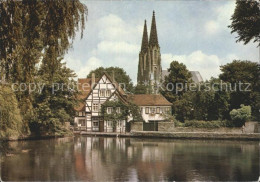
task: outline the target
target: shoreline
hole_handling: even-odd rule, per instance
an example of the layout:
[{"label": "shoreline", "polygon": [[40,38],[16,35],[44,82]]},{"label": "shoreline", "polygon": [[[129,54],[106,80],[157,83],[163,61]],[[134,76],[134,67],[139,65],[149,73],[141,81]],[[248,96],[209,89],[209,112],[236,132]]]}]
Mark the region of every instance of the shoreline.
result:
[{"label": "shoreline", "polygon": [[37,140],[44,140],[56,138],[72,137],[80,135],[80,136],[109,137],[116,137],[137,138],[158,138],[179,139],[184,139],[205,140],[235,140],[242,141],[240,140],[249,141],[260,141],[260,133],[230,133],[202,132],[169,132],[147,131],[134,131],[127,133],[119,133],[97,132],[75,131],[74,130],[74,134],[63,135],[59,135],[37,136],[28,136],[13,138],[4,138],[0,139],[0,141],[16,141]]},{"label": "shoreline", "polygon": [[147,131],[133,131],[129,133],[116,133],[96,132],[90,132],[82,131],[80,132],[74,132],[74,135],[91,136],[116,137],[120,137],[141,138],[157,138],[186,139],[196,139],[201,140],[199,139],[208,140],[243,140],[260,141],[260,133],[223,133],[203,132],[167,132]]},{"label": "shoreline", "polygon": [[3,141],[7,142],[16,141],[20,141],[35,140],[44,140],[56,138],[72,137],[74,137],[74,134],[70,134],[66,135],[54,135],[38,136],[29,136],[15,137],[11,138],[13,137],[7,138],[0,138],[0,142]]}]

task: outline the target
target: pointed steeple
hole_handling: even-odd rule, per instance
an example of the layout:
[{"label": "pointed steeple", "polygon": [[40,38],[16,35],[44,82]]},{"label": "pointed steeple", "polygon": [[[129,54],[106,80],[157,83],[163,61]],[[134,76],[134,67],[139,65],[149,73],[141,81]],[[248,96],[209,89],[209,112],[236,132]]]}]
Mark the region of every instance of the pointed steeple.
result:
[{"label": "pointed steeple", "polygon": [[152,46],[159,45],[158,42],[157,31],[156,26],[155,13],[153,10],[153,14],[152,21],[150,34],[149,45]]},{"label": "pointed steeple", "polygon": [[145,19],[143,34],[142,40],[141,51],[146,51],[148,48],[148,37],[147,28],[146,21]]}]

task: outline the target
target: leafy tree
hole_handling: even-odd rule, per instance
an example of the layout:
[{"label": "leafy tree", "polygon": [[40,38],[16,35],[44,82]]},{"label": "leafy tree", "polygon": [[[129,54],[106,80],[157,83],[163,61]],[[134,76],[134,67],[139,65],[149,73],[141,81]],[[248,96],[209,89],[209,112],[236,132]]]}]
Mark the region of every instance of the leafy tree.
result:
[{"label": "leafy tree", "polygon": [[[118,121],[125,120],[127,121],[128,117],[131,116],[133,121],[143,121],[143,119],[141,115],[140,110],[138,106],[132,103],[124,103],[120,101],[106,101],[101,107],[101,113],[104,118],[104,120],[113,122],[113,127],[115,132],[115,127]],[[107,113],[107,109],[108,107],[112,108],[112,112],[111,113]],[[120,112],[119,113],[117,112],[117,108],[120,108]]]},{"label": "leafy tree", "polygon": [[[16,81],[21,81],[26,82],[32,81],[35,71],[35,65],[39,62],[42,57],[48,56],[47,51],[55,59],[56,57],[64,55],[70,46],[75,36],[77,30],[81,29],[81,33],[83,36],[83,31],[85,24],[86,15],[87,11],[86,6],[81,3],[77,0],[73,1],[64,1],[60,0],[54,1],[29,1],[25,0],[19,1],[8,1],[0,0],[0,38],[1,42],[0,47],[0,60],[2,72],[1,72],[7,81],[12,77]],[[55,62],[53,62],[51,69],[55,70]]]},{"label": "leafy tree", "polygon": [[231,118],[235,125],[240,127],[244,125],[246,121],[248,121],[250,119],[251,115],[251,108],[252,107],[248,106],[241,105],[241,108],[239,109],[233,109],[230,113]]},{"label": "leafy tree", "polygon": [[146,94],[149,87],[150,86],[142,85],[144,84],[139,84],[135,86],[134,89],[134,94]]},{"label": "leafy tree", "polygon": [[[260,115],[259,111],[260,105],[260,92],[259,94],[260,86],[260,81],[259,79],[260,71],[256,62],[244,61],[235,60],[231,63],[229,63],[220,67],[220,68],[222,72],[219,76],[220,79],[231,84],[233,92],[230,93],[230,109],[234,109],[239,108],[241,104],[248,105],[252,106],[252,111],[253,119],[255,119],[260,120]],[[241,85],[241,91],[239,88],[239,82],[244,84],[245,85]],[[250,87],[246,90],[247,84],[250,84]]]},{"label": "leafy tree", "polygon": [[100,67],[96,69],[91,71],[87,76],[89,78],[91,78],[92,73],[95,73],[95,75],[98,79],[99,78],[103,75],[104,72],[108,73],[108,75],[112,77],[113,72],[114,74],[114,78],[117,83],[125,84],[126,88],[124,89],[129,92],[133,92],[133,84],[131,79],[123,69],[124,68],[114,67],[110,67],[106,68],[102,67]]},{"label": "leafy tree", "polygon": [[234,32],[238,33],[237,42],[243,41],[245,45],[246,44],[252,40],[260,45],[260,2],[257,0],[237,0],[236,3],[236,7],[234,13],[231,18],[232,22],[230,26],[227,26],[232,29],[231,33],[235,33]]},{"label": "leafy tree", "polygon": [[185,84],[192,82],[191,81],[192,74],[189,72],[184,64],[177,61],[172,61],[170,65],[170,68],[168,68],[169,75],[165,77],[164,85],[165,87],[165,91],[162,91],[162,94],[171,102],[176,101],[178,98],[180,96],[185,92],[185,88],[184,90]]},{"label": "leafy tree", "polygon": [[28,134],[28,130],[27,128],[23,126],[22,118],[18,107],[18,103],[15,95],[9,85],[1,85],[0,83],[0,138],[13,137],[18,137],[25,134]]},{"label": "leafy tree", "polygon": [[[35,82],[38,77],[38,65],[40,64],[48,74],[45,75],[48,81],[55,80],[56,69],[59,69],[60,64],[59,60],[67,51],[71,46],[77,31],[81,29],[81,36],[83,36],[83,31],[85,27],[85,22],[87,14],[87,7],[78,0],[70,1],[56,0],[58,1],[29,1],[25,0],[19,1],[10,1],[0,0],[0,72],[1,70],[0,79],[9,82],[27,83]],[[27,89],[25,92],[16,92],[16,94],[25,126],[31,120],[34,115],[34,111],[33,104],[35,104],[34,95],[29,93]]]},{"label": "leafy tree", "polygon": [[66,131],[64,127],[65,122],[72,122],[74,114],[74,107],[77,103],[76,95],[78,93],[76,89],[76,82],[71,79],[71,78],[75,77],[75,73],[73,71],[66,67],[66,65],[59,60],[59,64],[58,67],[53,74],[52,80],[49,80],[49,70],[45,70],[43,65],[39,71],[39,79],[36,81],[39,83],[45,83],[44,88],[41,93],[35,95],[34,105],[35,111],[33,118],[30,123],[31,130],[35,133],[46,134],[61,134]]}]

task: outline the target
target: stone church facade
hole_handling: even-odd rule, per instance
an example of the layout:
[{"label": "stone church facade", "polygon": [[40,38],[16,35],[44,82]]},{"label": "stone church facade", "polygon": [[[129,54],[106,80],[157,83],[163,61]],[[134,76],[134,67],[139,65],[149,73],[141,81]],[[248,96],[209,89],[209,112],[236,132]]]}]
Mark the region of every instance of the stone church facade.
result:
[{"label": "stone church facade", "polygon": [[153,12],[150,35],[149,37],[149,41],[148,42],[148,37],[146,21],[145,19],[143,34],[142,41],[141,50],[139,54],[139,60],[138,69],[137,82],[138,84],[153,85],[153,86],[161,83],[162,79],[162,75],[161,58],[160,48],[158,40],[156,24],[155,16],[155,12]]},{"label": "stone church facade", "polygon": [[[157,29],[156,25],[155,12],[153,11],[150,34],[149,38],[148,40],[147,26],[146,21],[145,19],[144,25],[142,41],[141,48],[139,55],[139,62],[138,66],[137,83],[139,85],[144,85],[149,86],[147,92],[148,93],[157,94],[159,91],[159,87],[164,80],[164,77],[169,75],[169,74],[168,70],[162,70],[161,61],[161,55],[160,48],[158,40]],[[199,72],[197,71],[189,71],[192,75],[192,80],[196,83],[203,82],[203,80]]]}]

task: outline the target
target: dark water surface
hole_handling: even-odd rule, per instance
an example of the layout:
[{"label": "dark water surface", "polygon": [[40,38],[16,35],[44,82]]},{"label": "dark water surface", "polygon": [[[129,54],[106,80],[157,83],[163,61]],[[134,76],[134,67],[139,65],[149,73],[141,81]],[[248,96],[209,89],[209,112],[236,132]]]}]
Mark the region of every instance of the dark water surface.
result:
[{"label": "dark water surface", "polygon": [[210,141],[196,140],[142,139],[90,137],[76,137],[74,138],[65,138],[45,140],[11,142],[3,144],[1,154],[1,178],[5,181],[19,181],[24,180],[29,181],[36,180],[47,181],[45,180],[66,181],[76,180],[87,181],[180,181],[189,181],[194,180],[207,181],[211,180],[216,181],[256,181],[259,176],[259,143],[246,141]]}]

